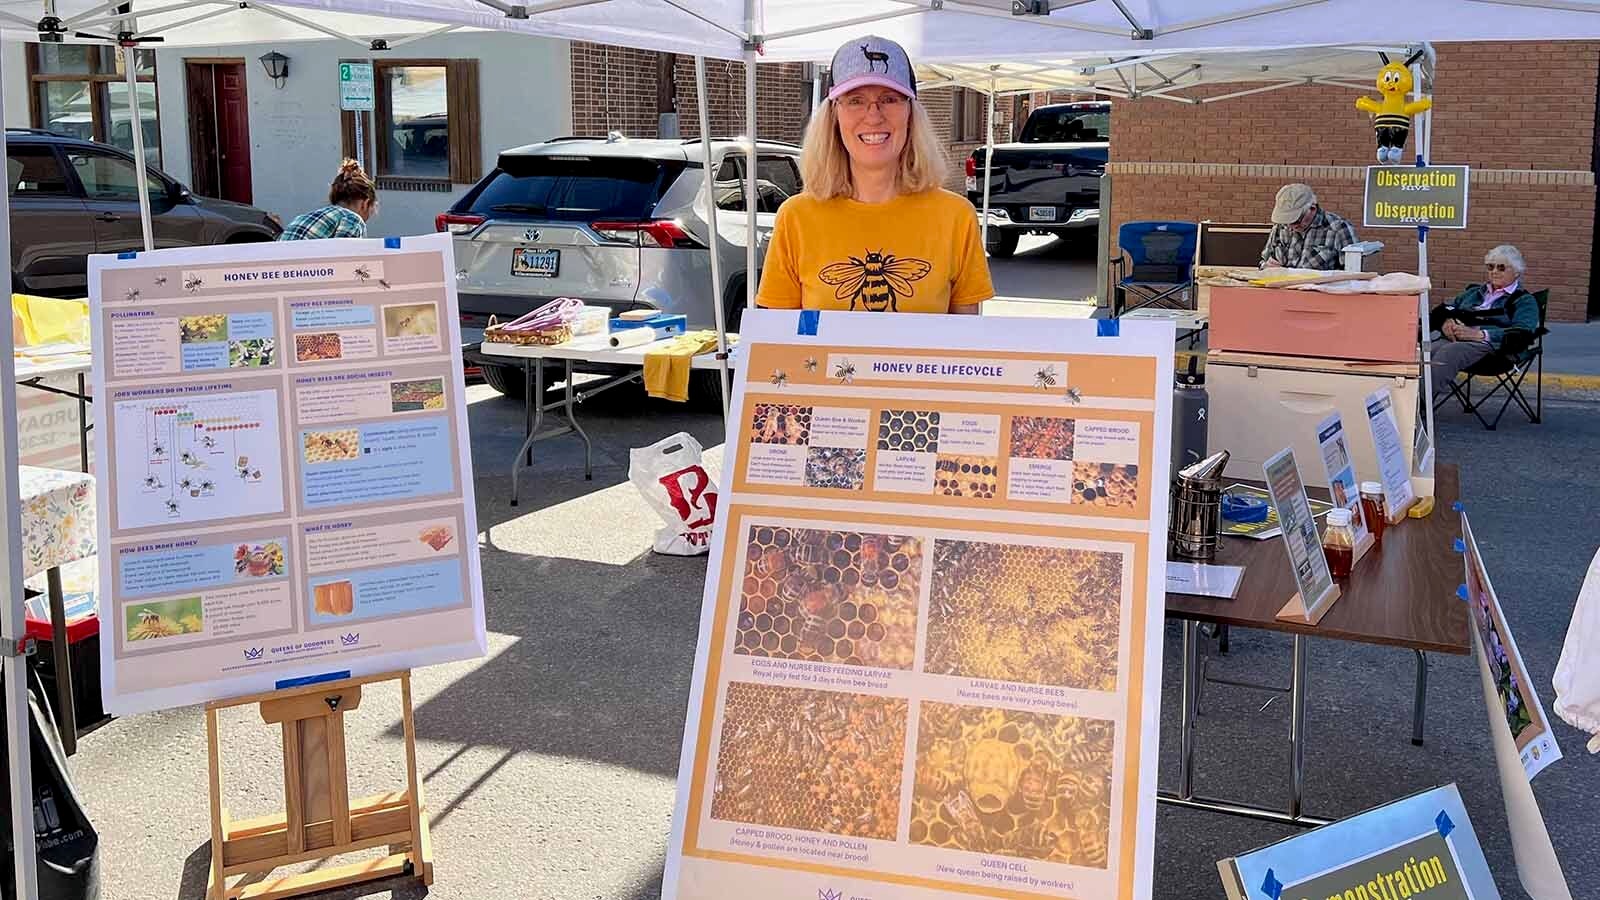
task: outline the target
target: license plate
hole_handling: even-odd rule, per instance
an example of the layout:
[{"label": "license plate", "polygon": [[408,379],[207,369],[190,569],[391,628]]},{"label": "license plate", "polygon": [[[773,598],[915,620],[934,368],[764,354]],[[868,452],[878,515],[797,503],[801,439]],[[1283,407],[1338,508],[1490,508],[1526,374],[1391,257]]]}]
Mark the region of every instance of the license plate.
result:
[{"label": "license plate", "polygon": [[1057,209],[1053,206],[1029,206],[1028,211],[1029,221],[1055,221],[1057,218]]},{"label": "license plate", "polygon": [[967,192],[976,192],[978,189],[978,182],[976,176],[965,176],[965,188]]},{"label": "license plate", "polygon": [[560,253],[558,249],[543,250],[535,248],[522,247],[515,250],[513,254],[511,271],[514,276],[520,276],[550,278],[556,277],[559,273]]}]

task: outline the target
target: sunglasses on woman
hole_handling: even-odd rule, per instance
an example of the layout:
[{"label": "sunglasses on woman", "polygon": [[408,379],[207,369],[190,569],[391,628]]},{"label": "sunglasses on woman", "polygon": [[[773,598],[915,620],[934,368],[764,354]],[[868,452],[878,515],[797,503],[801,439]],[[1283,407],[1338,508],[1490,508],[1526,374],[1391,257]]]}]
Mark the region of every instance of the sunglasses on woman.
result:
[{"label": "sunglasses on woman", "polygon": [[1487,271],[1503,272],[1507,270],[1508,266],[1502,263],[1499,264],[1495,263],[1486,263],[1485,266]]}]

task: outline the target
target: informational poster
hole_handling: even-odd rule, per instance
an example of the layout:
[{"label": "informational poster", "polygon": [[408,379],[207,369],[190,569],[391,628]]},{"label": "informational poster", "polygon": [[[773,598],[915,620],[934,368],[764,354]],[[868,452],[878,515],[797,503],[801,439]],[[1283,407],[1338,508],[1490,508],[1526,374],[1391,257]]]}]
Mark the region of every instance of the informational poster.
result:
[{"label": "informational poster", "polygon": [[1287,448],[1268,460],[1264,465],[1267,488],[1282,528],[1282,536],[1298,591],[1298,613],[1301,618],[1314,619],[1321,607],[1337,597],[1337,586],[1334,582],[1322,547],[1320,537],[1291,448]]},{"label": "informational poster", "polygon": [[1430,900],[1499,900],[1500,896],[1456,785],[1451,784],[1399,800],[1218,863],[1219,870],[1229,900],[1272,898],[1283,900],[1385,900],[1420,897]]},{"label": "informational poster", "polygon": [[1385,496],[1385,505],[1391,518],[1399,518],[1412,504],[1416,498],[1411,480],[1411,474],[1405,460],[1405,449],[1393,408],[1389,389],[1383,387],[1366,398],[1367,414],[1380,469],[1380,477]]},{"label": "informational poster", "polygon": [[107,710],[120,714],[269,690],[286,680],[337,673],[367,674],[481,655],[486,648],[470,456],[450,239],[431,235],[389,246],[383,241],[321,241],[157,251],[126,258],[92,256],[90,273],[98,426],[94,431],[98,473],[103,692]]},{"label": "informational poster", "polygon": [[1352,515],[1352,527],[1355,533],[1357,548],[1368,539],[1369,532],[1360,498],[1360,490],[1340,415],[1337,411],[1318,424],[1318,443],[1333,505],[1350,511]]},{"label": "informational poster", "polygon": [[1170,323],[1122,324],[1120,336],[1098,336],[1095,322],[826,312],[809,324],[803,313],[748,312],[725,460],[725,490],[711,554],[663,896],[687,900],[766,896],[917,900],[968,896],[1148,899],[1151,890],[1173,333]]}]

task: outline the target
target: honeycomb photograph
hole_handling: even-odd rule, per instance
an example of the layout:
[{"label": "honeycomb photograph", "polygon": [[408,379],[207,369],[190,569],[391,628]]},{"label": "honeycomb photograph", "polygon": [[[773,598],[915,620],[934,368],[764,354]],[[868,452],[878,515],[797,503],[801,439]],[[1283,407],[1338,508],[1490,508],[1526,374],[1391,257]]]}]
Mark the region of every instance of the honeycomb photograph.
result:
[{"label": "honeycomb photograph", "polygon": [[752,417],[751,440],[756,443],[804,446],[808,440],[811,421],[811,408],[797,405],[757,404]]},{"label": "honeycomb photograph", "polygon": [[860,449],[821,447],[810,447],[807,452],[805,464],[804,485],[810,487],[850,490],[860,490],[865,483],[866,463],[866,450]]},{"label": "honeycomb photograph", "polygon": [[920,705],[909,841],[914,844],[1105,869],[1108,865],[1115,724],[1104,720],[925,702]]},{"label": "honeycomb photograph", "polygon": [[779,527],[757,526],[750,531],[734,648],[737,654],[910,670],[914,662],[919,584],[923,563],[922,540],[904,536]]},{"label": "honeycomb photograph", "polygon": [[1011,456],[1017,458],[1066,461],[1072,459],[1075,429],[1075,420],[1062,418],[1019,416],[1013,418],[1011,424]]},{"label": "honeycomb photograph", "polygon": [[735,682],[727,685],[720,749],[715,771],[711,815],[714,819],[881,840],[895,840],[897,834],[908,700]]},{"label": "honeycomb photograph", "polygon": [[1131,508],[1136,505],[1138,497],[1138,466],[1108,463],[1076,462],[1073,467],[1073,478],[1072,503],[1111,508]]},{"label": "honeycomb photograph", "polygon": [[972,497],[983,499],[992,499],[996,496],[999,470],[997,458],[992,457],[940,454],[937,458],[935,468],[935,493],[943,496]]},{"label": "honeycomb photograph", "polygon": [[1056,685],[1085,690],[1112,691],[1116,688],[1124,557],[1109,552],[980,542],[935,540],[928,618],[925,670],[930,674]]},{"label": "honeycomb photograph", "polygon": [[940,412],[935,411],[882,410],[879,415],[878,440],[878,450],[906,452],[938,452],[938,447]]}]

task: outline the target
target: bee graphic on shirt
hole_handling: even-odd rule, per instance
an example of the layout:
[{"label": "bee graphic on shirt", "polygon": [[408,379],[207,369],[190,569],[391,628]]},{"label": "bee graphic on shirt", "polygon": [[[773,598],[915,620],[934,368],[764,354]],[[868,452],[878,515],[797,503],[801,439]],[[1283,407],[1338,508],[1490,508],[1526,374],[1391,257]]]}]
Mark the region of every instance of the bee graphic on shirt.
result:
[{"label": "bee graphic on shirt", "polygon": [[869,311],[897,311],[899,299],[914,296],[913,283],[927,276],[933,268],[929,262],[914,258],[900,258],[880,250],[866,252],[863,258],[849,257],[847,262],[830,264],[822,269],[818,276],[825,283],[837,286],[836,299],[850,299],[851,309],[862,308]]}]

